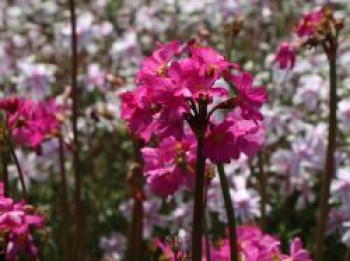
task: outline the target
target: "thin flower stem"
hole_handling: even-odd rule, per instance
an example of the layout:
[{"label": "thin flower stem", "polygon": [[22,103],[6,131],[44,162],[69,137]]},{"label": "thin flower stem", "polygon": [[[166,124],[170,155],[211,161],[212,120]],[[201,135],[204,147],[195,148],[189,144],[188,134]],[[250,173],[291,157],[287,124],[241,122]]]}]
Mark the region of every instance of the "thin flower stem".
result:
[{"label": "thin flower stem", "polygon": [[203,225],[204,203],[204,182],[205,160],[203,154],[204,138],[202,134],[197,137],[197,151],[196,172],[195,193],[194,206],[193,219],[192,242],[192,255],[193,261],[202,261],[202,243]]},{"label": "thin flower stem", "polygon": [[11,137],[7,136],[8,147],[11,155],[13,159],[16,166],[18,172],[21,185],[22,189],[22,196],[25,201],[28,202],[27,192],[24,179],[24,175],[21,168],[20,163],[14,149],[14,147],[11,140]]},{"label": "thin flower stem", "polygon": [[71,63],[72,61],[71,71],[72,93],[71,91],[72,103],[72,123],[74,146],[73,155],[73,159],[75,182],[75,193],[74,197],[75,205],[75,212],[76,234],[75,250],[76,260],[83,260],[84,249],[84,222],[83,207],[81,195],[82,191],[82,177],[80,171],[79,149],[78,130],[77,126],[78,112],[78,85],[77,81],[78,65],[77,41],[76,24],[75,0],[69,0],[71,31],[72,36],[71,38],[72,56]]},{"label": "thin flower stem", "polygon": [[126,260],[135,261],[142,260],[142,251],[143,229],[143,221],[144,217],[143,204],[144,197],[142,185],[142,165],[143,165],[141,153],[140,152],[142,145],[140,140],[137,139],[133,141],[134,151],[135,164],[132,166],[128,175],[128,180],[130,184],[133,194],[134,201],[133,205],[131,225],[130,224],[127,246],[126,256]]},{"label": "thin flower stem", "polygon": [[66,172],[65,166],[64,147],[64,143],[62,137],[59,137],[59,164],[60,168],[61,184],[61,199],[62,221],[62,260],[65,261],[69,261],[70,247],[69,223],[69,218],[68,195],[67,185]]},{"label": "thin flower stem", "polygon": [[204,221],[205,239],[206,259],[207,261],[211,261],[210,243],[209,236],[209,231],[208,222],[209,214],[207,210],[207,196],[209,184],[209,180],[207,180],[205,188],[204,209]]},{"label": "thin flower stem", "polygon": [[345,257],[344,261],[350,261],[350,246],[348,246],[347,249],[345,256]]},{"label": "thin flower stem", "polygon": [[207,104],[205,100],[199,101],[199,113],[197,118],[196,116],[196,121],[195,132],[197,140],[197,151],[196,160],[195,175],[196,179],[194,191],[195,191],[194,200],[193,216],[192,237],[192,261],[202,261],[202,242],[203,230],[204,204],[204,197],[205,163],[205,158],[203,154],[205,133],[208,125],[207,116],[208,113],[207,108]]},{"label": "thin flower stem", "polygon": [[6,148],[5,145],[3,149],[2,147],[2,153],[1,151],[2,157],[2,179],[4,187],[4,193],[5,197],[8,197],[9,195],[9,186],[8,169],[7,163],[8,161],[8,151],[7,153]]},{"label": "thin flower stem", "polygon": [[230,241],[231,261],[238,261],[238,251],[237,242],[236,227],[236,223],[234,209],[229,189],[229,186],[226,174],[222,163],[218,163],[217,166],[218,171],[220,179],[221,186],[224,198],[224,202],[226,210],[228,221],[229,235]]},{"label": "thin flower stem", "polygon": [[321,261],[323,258],[323,253],[325,237],[326,227],[328,220],[329,209],[329,205],[330,187],[332,179],[336,169],[334,156],[336,147],[336,138],[337,120],[336,116],[337,110],[337,82],[336,59],[336,54],[337,44],[333,42],[333,46],[330,53],[328,53],[330,85],[329,117],[328,128],[328,143],[325,168],[324,174],[321,181],[321,186],[319,206],[319,211],[318,215],[316,236],[315,255],[315,261]]},{"label": "thin flower stem", "polygon": [[266,224],[266,200],[267,202],[266,193],[266,183],[267,185],[266,178],[267,178],[266,175],[264,168],[264,156],[262,152],[259,152],[258,154],[258,158],[259,178],[259,190],[261,199],[260,208],[261,213],[260,226],[263,230],[265,228]]}]

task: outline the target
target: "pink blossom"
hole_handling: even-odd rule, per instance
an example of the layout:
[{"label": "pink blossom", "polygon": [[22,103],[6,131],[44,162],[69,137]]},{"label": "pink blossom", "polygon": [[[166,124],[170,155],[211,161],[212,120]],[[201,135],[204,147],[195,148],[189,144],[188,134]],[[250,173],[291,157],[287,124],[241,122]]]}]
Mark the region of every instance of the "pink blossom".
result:
[{"label": "pink blossom", "polygon": [[168,67],[168,64],[174,56],[178,53],[180,46],[179,42],[177,41],[173,41],[166,44],[159,44],[159,49],[153,52],[152,56],[146,59],[142,62],[142,68],[139,72],[137,76],[137,81],[142,81],[142,78],[146,75],[151,75],[166,76]]},{"label": "pink blossom", "polygon": [[322,9],[321,9],[308,13],[304,14],[296,29],[296,32],[299,37],[308,37],[313,35],[315,31],[317,25],[320,23],[324,16],[324,13]]},{"label": "pink blossom", "polygon": [[280,43],[280,44],[276,54],[275,55],[274,62],[276,62],[278,63],[280,68],[283,69],[289,68],[290,69],[294,68],[296,60],[296,49],[294,45],[290,43],[286,42],[285,42]]},{"label": "pink blossom", "polygon": [[21,252],[32,258],[36,258],[38,254],[38,250],[35,245],[32,234],[34,230],[43,228],[45,220],[44,216],[43,216],[36,211],[34,207],[28,205],[23,201],[16,203],[10,198],[3,197],[5,196],[0,194],[0,232],[5,235],[6,241],[5,240],[6,248],[5,252],[6,256],[6,260],[12,261],[16,261]]},{"label": "pink blossom", "polygon": [[157,148],[146,147],[141,150],[145,164],[144,169],[147,181],[153,193],[162,196],[172,195],[178,188],[184,185],[189,185],[192,183],[194,166],[194,157],[193,138],[188,136],[181,141],[177,141],[174,137],[164,138]]},{"label": "pink blossom", "polygon": [[56,134],[59,130],[60,124],[57,115],[60,111],[60,108],[54,100],[46,102],[43,101],[37,102],[30,100],[25,100],[14,97],[12,98],[6,98],[0,101],[0,110],[4,110],[6,113],[8,126],[17,144],[21,146],[29,146],[34,149],[37,150],[43,142]]},{"label": "pink blossom", "polygon": [[310,254],[307,250],[303,249],[301,239],[297,237],[298,238],[294,238],[290,246],[290,256],[283,255],[282,258],[283,261],[311,261]]},{"label": "pink blossom", "polygon": [[208,158],[213,162],[217,162],[228,163],[233,159],[237,159],[239,156],[239,151],[236,145],[236,139],[234,133],[232,129],[232,125],[230,121],[225,121],[220,124],[216,126],[210,131],[205,140],[204,147],[204,155]]},{"label": "pink blossom", "polygon": [[259,110],[263,103],[267,101],[268,97],[267,93],[263,87],[257,87],[253,88],[253,77],[250,73],[246,72],[242,72],[241,74],[235,75],[233,76],[233,80],[235,84],[237,92],[237,95],[235,99],[235,103],[240,107],[242,116],[244,119],[263,120],[263,116]]}]

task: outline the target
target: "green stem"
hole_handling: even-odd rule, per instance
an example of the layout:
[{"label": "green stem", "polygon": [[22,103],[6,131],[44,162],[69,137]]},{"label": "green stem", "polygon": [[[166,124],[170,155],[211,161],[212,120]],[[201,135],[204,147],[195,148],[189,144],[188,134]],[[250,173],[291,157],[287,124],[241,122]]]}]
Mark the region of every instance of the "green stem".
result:
[{"label": "green stem", "polygon": [[142,146],[142,142],[138,139],[133,141],[134,151],[135,164],[131,167],[129,171],[128,178],[133,195],[134,201],[133,205],[132,218],[129,231],[126,254],[126,260],[135,261],[142,260],[143,252],[142,246],[143,234],[143,222],[144,216],[143,203],[143,199],[141,194],[143,194],[142,167],[143,165],[141,151]]},{"label": "green stem", "polygon": [[262,229],[264,229],[266,225],[266,200],[267,202],[266,195],[266,174],[264,170],[264,164],[263,153],[259,151],[258,158],[259,178],[259,189],[261,200],[260,208],[261,214],[260,225]]},{"label": "green stem", "polygon": [[64,148],[64,143],[62,137],[59,137],[59,161],[61,180],[61,199],[62,221],[62,253],[63,261],[67,261],[69,260],[70,246],[69,223],[69,216],[68,197],[67,182],[65,165]]},{"label": "green stem", "polygon": [[350,246],[348,246],[347,249],[344,261],[350,261]]},{"label": "green stem", "polygon": [[207,195],[209,184],[209,180],[207,180],[205,188],[204,209],[204,225],[205,239],[206,259],[207,261],[211,261],[210,245],[209,234],[209,229],[208,224],[209,214],[207,210]]},{"label": "green stem", "polygon": [[223,194],[224,200],[228,221],[230,243],[231,261],[238,261],[238,248],[237,244],[236,225],[235,215],[229,188],[227,177],[225,173],[224,167],[222,163],[218,163],[217,166],[218,171],[220,179],[221,186]]},{"label": "green stem", "polygon": [[69,0],[70,19],[72,36],[71,39],[72,56],[71,63],[71,79],[72,89],[71,93],[72,103],[72,120],[73,138],[74,144],[73,157],[73,161],[75,181],[75,193],[74,197],[75,205],[75,217],[76,229],[75,260],[83,260],[85,251],[84,248],[84,217],[83,213],[82,192],[82,176],[80,172],[79,146],[78,131],[77,123],[78,117],[78,84],[77,80],[78,66],[77,37],[76,28],[76,9],[74,0]]},{"label": "green stem", "polygon": [[8,160],[8,154],[6,150],[5,145],[1,152],[2,154],[2,179],[4,187],[4,193],[5,197],[8,197],[9,195],[9,187],[8,170],[7,164]]},{"label": "green stem", "polygon": [[334,157],[336,146],[336,138],[337,120],[336,116],[337,110],[337,83],[336,60],[336,43],[334,43],[333,47],[330,53],[328,53],[329,68],[330,86],[329,116],[328,129],[328,143],[325,168],[324,174],[321,181],[321,186],[319,206],[319,211],[318,215],[316,236],[315,255],[315,261],[321,261],[323,258],[323,252],[325,237],[326,227],[328,220],[329,209],[329,205],[330,187],[333,176],[336,170]]},{"label": "green stem", "polygon": [[22,196],[25,201],[28,202],[27,192],[24,179],[24,175],[21,168],[20,163],[16,154],[15,151],[14,147],[11,140],[11,137],[7,136],[8,147],[11,155],[13,159],[16,166],[18,172],[21,185],[22,189]]},{"label": "green stem", "polygon": [[197,150],[196,173],[195,191],[194,206],[193,219],[192,242],[192,253],[193,261],[202,261],[202,240],[203,226],[204,204],[204,182],[205,160],[203,153],[204,139],[204,135],[197,135]]}]

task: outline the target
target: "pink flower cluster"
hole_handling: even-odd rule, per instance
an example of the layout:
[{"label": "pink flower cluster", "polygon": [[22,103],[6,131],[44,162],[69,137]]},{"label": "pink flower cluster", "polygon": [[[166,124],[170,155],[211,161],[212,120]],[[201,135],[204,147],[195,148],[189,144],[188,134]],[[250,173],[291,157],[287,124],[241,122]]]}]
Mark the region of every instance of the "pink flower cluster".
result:
[{"label": "pink flower cluster", "polygon": [[[237,228],[238,244],[239,256],[241,260],[250,261],[270,261],[274,260],[279,261],[311,261],[310,253],[303,248],[300,238],[294,238],[290,245],[290,254],[282,254],[280,241],[274,237],[264,233],[258,227],[252,226],[239,226]],[[229,239],[219,239],[210,245],[210,256],[211,260],[220,261],[227,261],[231,260],[230,255]],[[170,260],[176,260],[174,255],[181,256],[186,256],[181,249],[175,253],[171,247],[165,244],[158,239],[156,242],[158,247],[162,250],[163,254]],[[205,244],[203,244],[203,261],[207,260],[206,257]]]},{"label": "pink flower cluster", "polygon": [[153,193],[160,196],[165,196],[173,194],[180,186],[185,185],[190,186],[193,181],[194,175],[195,156],[196,150],[194,135],[186,135],[179,142],[172,136],[163,139],[156,148],[146,147],[141,150],[144,160],[144,169],[147,180]]},{"label": "pink flower cluster", "polygon": [[317,10],[304,14],[301,20],[296,28],[296,37],[297,41],[293,43],[287,42],[285,41],[281,42],[275,55],[274,62],[278,63],[280,68],[283,69],[289,68],[290,69],[294,68],[296,60],[296,56],[299,46],[303,44],[308,38],[314,36],[317,26],[320,24],[324,17],[324,9],[317,9]]},{"label": "pink flower cluster", "polygon": [[15,203],[13,199],[4,196],[3,187],[3,183],[0,183],[0,233],[1,241],[5,243],[5,247],[4,252],[8,261],[17,261],[20,253],[28,255],[31,258],[36,258],[38,254],[38,250],[34,243],[34,240],[32,234],[33,230],[43,228],[45,219],[43,215],[37,213],[34,207],[28,205],[23,201]]},{"label": "pink flower cluster", "polygon": [[[187,184],[193,174],[195,155],[197,129],[204,125],[204,155],[214,163],[222,162],[227,163],[233,159],[237,159],[242,152],[251,157],[263,143],[264,129],[262,122],[263,117],[260,111],[261,106],[267,101],[267,95],[263,87],[253,87],[254,78],[250,73],[239,71],[237,65],[228,61],[219,53],[210,47],[200,46],[192,42],[182,45],[177,40],[163,45],[144,61],[136,79],[138,87],[135,91],[129,91],[122,94],[122,118],[126,121],[131,132],[139,136],[147,142],[155,140],[160,141],[157,148],[148,147],[143,149],[142,153],[144,157],[147,179],[156,194],[167,195],[171,194],[182,184]],[[217,111],[221,112],[220,120],[215,119],[213,114]],[[201,113],[205,115],[204,123],[200,122]],[[192,136],[188,134],[192,129]],[[234,74],[230,71],[235,68]]]},{"label": "pink flower cluster", "polygon": [[0,99],[0,110],[5,111],[7,120],[7,126],[11,132],[17,144],[21,146],[29,146],[37,151],[41,144],[46,140],[58,133],[60,125],[60,122],[57,117],[61,107],[53,100],[48,102],[41,101],[37,102],[27,99],[23,99],[15,97]]}]

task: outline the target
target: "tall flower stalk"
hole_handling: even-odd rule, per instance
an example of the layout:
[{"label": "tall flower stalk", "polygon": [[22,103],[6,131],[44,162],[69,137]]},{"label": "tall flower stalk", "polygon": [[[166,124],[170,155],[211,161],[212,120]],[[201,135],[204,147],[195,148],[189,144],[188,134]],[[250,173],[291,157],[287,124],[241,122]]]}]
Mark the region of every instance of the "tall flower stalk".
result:
[{"label": "tall flower stalk", "polygon": [[266,192],[267,178],[266,173],[264,169],[264,156],[262,152],[259,152],[258,155],[258,159],[259,179],[258,177],[259,183],[259,191],[261,200],[260,207],[261,217],[260,222],[260,226],[263,230],[265,228],[266,224],[266,212],[267,196]]},{"label": "tall flower stalk", "polygon": [[325,51],[327,55],[329,66],[329,78],[330,80],[329,85],[330,93],[328,127],[328,142],[326,158],[325,169],[322,177],[319,204],[319,210],[317,222],[316,240],[315,249],[315,261],[321,261],[323,258],[323,249],[327,224],[329,217],[329,202],[331,182],[336,170],[335,163],[336,138],[337,134],[337,75],[336,60],[338,43],[337,42],[337,35],[333,35],[323,45]]},{"label": "tall flower stalk", "polygon": [[[15,151],[14,146],[12,142],[11,134],[6,134],[5,132],[5,138],[7,142],[7,146],[10,154],[14,162],[17,169],[22,190],[22,196],[25,201],[28,202],[27,191],[24,179],[24,175],[19,161]],[[5,131],[6,133],[6,130]]]},{"label": "tall flower stalk", "polygon": [[219,174],[220,179],[221,187],[223,194],[225,207],[228,221],[229,237],[230,241],[230,245],[231,261],[238,261],[238,248],[237,243],[236,222],[234,208],[231,197],[230,192],[229,186],[226,174],[224,169],[224,165],[222,163],[218,163],[217,165],[217,169]]},{"label": "tall flower stalk", "polygon": [[71,94],[72,102],[72,118],[73,140],[74,144],[73,155],[73,161],[75,181],[75,196],[74,194],[75,208],[76,238],[75,252],[76,259],[80,261],[84,252],[84,223],[82,198],[82,177],[80,169],[79,148],[78,129],[77,125],[78,115],[78,84],[77,80],[78,66],[77,39],[76,24],[75,0],[69,0],[70,17],[71,29],[71,42],[72,54],[71,72],[71,76],[72,90]]},{"label": "tall flower stalk", "polygon": [[8,154],[5,137],[5,127],[0,125],[0,139],[1,167],[1,178],[3,183],[4,189],[4,196],[7,197],[9,196],[9,186],[8,167]]},{"label": "tall flower stalk", "polygon": [[333,9],[331,5],[327,5],[312,12],[305,14],[297,26],[296,31],[299,41],[295,43],[289,43],[283,42],[280,46],[275,58],[281,69],[294,67],[296,59],[296,53],[298,48],[309,48],[322,47],[327,57],[329,66],[329,107],[328,130],[328,140],[325,165],[324,171],[320,181],[321,187],[319,194],[319,206],[318,210],[316,234],[314,251],[315,261],[321,261],[323,258],[323,253],[326,229],[329,217],[329,202],[331,182],[336,171],[335,159],[337,128],[337,60],[338,38],[340,32],[344,26],[344,20],[334,18]]},{"label": "tall flower stalk", "polygon": [[134,152],[135,162],[130,168],[127,179],[132,191],[133,201],[132,217],[130,225],[127,245],[126,258],[127,260],[134,261],[141,260],[143,255],[142,247],[143,233],[143,221],[144,217],[143,202],[145,198],[143,189],[142,174],[142,158],[140,154],[141,144],[140,140],[135,139],[133,142],[134,148]]},{"label": "tall flower stalk", "polygon": [[70,244],[69,215],[70,215],[69,206],[67,183],[67,178],[65,165],[64,146],[64,142],[62,137],[60,135],[59,140],[59,162],[61,181],[61,200],[62,222],[62,261],[69,261],[70,259]]},{"label": "tall flower stalk", "polygon": [[196,133],[197,147],[197,152],[195,174],[195,179],[196,179],[194,191],[195,191],[194,200],[194,204],[192,234],[192,256],[194,261],[198,261],[202,260],[202,246],[203,228],[204,206],[204,191],[205,169],[205,159],[203,154],[204,142],[205,134],[207,126],[207,104],[203,100],[199,105],[199,109],[198,118],[196,119],[198,128]]}]

